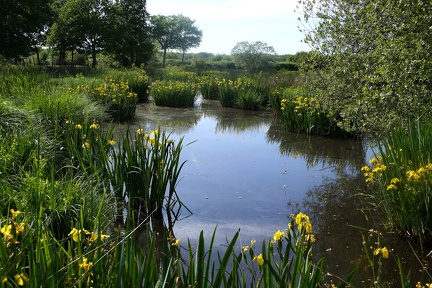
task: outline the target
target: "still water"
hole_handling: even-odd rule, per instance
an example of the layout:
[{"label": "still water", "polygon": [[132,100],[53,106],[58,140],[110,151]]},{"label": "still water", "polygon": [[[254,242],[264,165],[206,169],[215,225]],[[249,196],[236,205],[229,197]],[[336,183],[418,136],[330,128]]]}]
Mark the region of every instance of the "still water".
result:
[{"label": "still water", "polygon": [[[360,169],[372,156],[372,152],[360,141],[314,137],[293,133],[287,133],[270,111],[246,111],[221,107],[218,101],[203,100],[199,98],[194,108],[169,108],[156,106],[151,103],[140,104],[137,109],[135,122],[130,124],[132,131],[142,127],[146,132],[158,129],[171,133],[171,139],[177,140],[183,137],[182,160],[187,161],[182,170],[182,176],[177,188],[180,199],[192,211],[192,215],[185,210],[174,226],[174,235],[185,243],[188,237],[194,243],[202,230],[209,240],[217,224],[215,246],[223,247],[240,228],[241,241],[247,246],[253,238],[259,242],[271,238],[276,231],[286,229],[291,214],[301,212],[308,214],[313,225],[313,232],[317,238],[315,255],[317,259],[325,257],[328,272],[342,277],[347,275],[357,266],[361,267],[356,282],[357,286],[370,286],[370,273],[362,244],[362,233],[367,238],[369,228],[383,228],[369,218],[373,212],[358,194],[367,192]],[[391,255],[398,254],[409,267],[405,270],[413,269],[419,271],[421,266],[405,242],[390,235]],[[395,265],[384,263],[386,281],[397,283],[399,276]],[[414,272],[411,279],[423,281],[422,274]]]}]

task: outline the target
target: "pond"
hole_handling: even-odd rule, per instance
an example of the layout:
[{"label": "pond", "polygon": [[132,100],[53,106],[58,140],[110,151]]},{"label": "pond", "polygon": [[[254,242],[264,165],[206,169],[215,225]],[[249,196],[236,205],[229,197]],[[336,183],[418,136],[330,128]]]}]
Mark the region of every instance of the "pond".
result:
[{"label": "pond", "polygon": [[[362,234],[367,237],[369,229],[378,227],[383,234],[385,229],[369,218],[373,212],[358,194],[367,192],[363,175],[360,169],[372,157],[372,153],[362,141],[316,137],[293,133],[287,133],[271,111],[246,111],[221,107],[218,101],[198,99],[194,108],[169,108],[156,106],[151,103],[139,104],[134,122],[130,124],[132,131],[142,127],[146,132],[158,129],[171,133],[171,138],[177,140],[183,137],[182,160],[187,161],[182,170],[182,176],[177,188],[181,200],[193,213],[184,212],[174,226],[174,233],[185,245],[188,237],[194,244],[201,230],[209,240],[217,224],[215,246],[223,247],[240,228],[241,241],[246,245],[254,238],[258,242],[270,239],[276,231],[286,229],[291,214],[301,212],[309,214],[317,242],[315,254],[316,259],[325,257],[327,272],[343,277],[347,275],[357,266],[361,267],[355,286],[370,286],[371,271],[367,271],[368,263],[363,251]],[[419,262],[406,242],[391,235],[387,235],[392,257],[400,256],[407,270],[412,269],[411,281],[425,281]],[[396,261],[392,259],[384,263],[385,279],[397,285],[399,278]],[[423,253],[418,252],[421,259],[426,259]]]}]

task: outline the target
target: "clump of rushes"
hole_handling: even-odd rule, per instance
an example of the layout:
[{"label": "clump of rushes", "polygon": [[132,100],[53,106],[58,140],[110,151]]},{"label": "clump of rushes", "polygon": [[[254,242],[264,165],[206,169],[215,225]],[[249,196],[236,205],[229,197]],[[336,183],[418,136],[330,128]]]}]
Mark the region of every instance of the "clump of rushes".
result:
[{"label": "clump of rushes", "polygon": [[152,86],[151,91],[151,96],[154,101],[156,105],[160,106],[173,107],[193,107],[197,89],[197,85],[193,82],[167,81],[156,81],[156,83]]},{"label": "clump of rushes", "polygon": [[[167,214],[168,222],[171,226],[176,219],[176,213],[184,206],[177,194],[176,187],[179,177],[180,172],[185,162],[180,163],[180,154],[182,147],[182,138],[175,144],[165,132],[154,131],[145,133],[143,129],[138,129],[134,135],[130,135],[129,130],[121,140],[121,147],[113,152],[111,159],[106,168],[109,174],[110,184],[116,191],[116,196],[120,201],[117,203],[126,203],[130,212],[136,212],[135,217],[135,223],[140,223],[145,218],[151,215],[157,219],[163,219],[162,211],[165,207]],[[119,207],[120,210],[125,207]]]},{"label": "clump of rushes", "polygon": [[217,84],[219,88],[219,99],[223,107],[234,107],[236,106],[236,102],[241,90],[250,87],[250,83],[240,81],[242,79],[232,80],[224,78],[223,78],[217,80]]},{"label": "clump of rushes", "polygon": [[219,89],[217,83],[217,78],[210,74],[209,75],[201,76],[197,78],[197,82],[200,90],[204,99],[217,100],[219,99]]},{"label": "clump of rushes", "polygon": [[187,82],[195,82],[197,76],[195,72],[179,71],[171,71],[163,75],[163,80],[165,81],[169,81],[176,82],[174,81]]},{"label": "clump of rushes", "polygon": [[237,97],[235,107],[240,109],[249,110],[259,110],[262,106],[262,98],[260,94],[253,89],[249,88],[245,89],[241,89]]},{"label": "clump of rushes", "polygon": [[138,95],[130,89],[128,81],[118,80],[111,78],[104,81],[97,81],[89,84],[77,85],[74,90],[92,95],[95,100],[106,105],[107,111],[115,120],[124,121],[132,119],[135,115],[136,106],[138,101]]},{"label": "clump of rushes", "polygon": [[432,218],[430,214],[432,210],[432,196],[430,192],[432,188],[432,126],[428,123],[418,121],[410,123],[406,129],[401,126],[377,140],[378,145],[375,150],[375,157],[370,160],[371,167],[367,166],[362,167],[367,182],[376,186],[375,201],[383,211],[388,225],[398,231],[401,235],[419,240],[423,243],[428,245],[432,244]]},{"label": "clump of rushes", "polygon": [[280,114],[282,122],[288,131],[327,136],[344,137],[349,136],[349,134],[339,127],[336,122],[331,119],[331,114],[322,107],[318,99],[313,97],[295,96],[284,98],[280,101]]}]

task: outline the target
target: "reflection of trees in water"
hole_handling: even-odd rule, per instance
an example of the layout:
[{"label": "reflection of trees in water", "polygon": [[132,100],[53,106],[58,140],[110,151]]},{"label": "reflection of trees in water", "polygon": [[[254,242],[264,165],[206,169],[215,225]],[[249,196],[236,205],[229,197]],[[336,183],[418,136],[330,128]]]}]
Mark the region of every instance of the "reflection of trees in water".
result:
[{"label": "reflection of trees in water", "polygon": [[244,132],[251,131],[258,132],[263,124],[268,124],[272,122],[272,118],[262,112],[244,110],[231,108],[223,111],[216,116],[217,123],[216,126],[216,133],[234,133],[238,134]]},{"label": "reflection of trees in water", "polygon": [[[397,257],[401,259],[405,274],[411,270],[411,279],[415,282],[428,279],[424,272],[420,272],[422,267],[406,240],[399,238],[396,234],[386,230],[381,223],[381,219],[372,205],[366,201],[364,196],[371,193],[367,187],[362,172],[353,175],[348,173],[339,174],[337,179],[333,180],[327,179],[323,184],[308,191],[301,205],[303,212],[310,215],[313,226],[313,233],[317,239],[314,248],[316,260],[325,257],[326,272],[342,278],[346,277],[354,268],[359,267],[354,283],[354,287],[371,287],[373,282],[371,278],[373,275],[363,249],[362,234],[367,238],[369,229],[377,229],[383,234],[382,245],[388,247],[390,251],[390,257],[383,260],[383,279],[394,287],[401,287],[399,282],[400,278],[397,263]],[[431,265],[430,257],[426,256],[427,252],[416,251],[417,255],[420,259],[427,259],[427,265]],[[370,249],[370,255],[379,247],[375,246]]]},{"label": "reflection of trees in water", "polygon": [[[336,180],[326,180],[319,187],[315,187],[307,192],[302,204],[304,211],[312,218],[313,228],[313,233],[317,239],[315,245],[315,255],[316,259],[325,258],[326,268],[326,272],[344,278],[356,267],[360,267],[357,278],[359,280],[365,280],[373,274],[367,274],[368,264],[363,249],[361,232],[368,234],[364,231],[361,231],[358,227],[369,229],[374,227],[369,227],[370,223],[366,221],[365,216],[362,212],[362,204],[357,193],[365,189],[365,184],[363,174],[350,175],[344,172],[344,175],[340,174]],[[361,287],[358,282],[354,287]]]},{"label": "reflection of trees in water", "polygon": [[268,142],[273,143],[279,143],[279,148],[280,154],[294,158],[301,158],[305,160],[308,168],[315,167],[320,164],[324,167],[333,166],[338,173],[349,167],[352,172],[358,171],[365,161],[366,151],[366,145],[361,141],[349,139],[327,138],[296,133],[286,132],[282,124],[275,120],[268,130],[266,137]]},{"label": "reflection of trees in water", "polygon": [[196,126],[202,116],[202,114],[199,109],[193,108],[176,108],[156,106],[152,103],[145,103],[137,106],[135,121],[128,123],[132,130],[135,128],[142,128],[146,131],[152,131],[160,128],[168,132],[175,130],[176,134],[182,135],[185,134],[195,126]]}]

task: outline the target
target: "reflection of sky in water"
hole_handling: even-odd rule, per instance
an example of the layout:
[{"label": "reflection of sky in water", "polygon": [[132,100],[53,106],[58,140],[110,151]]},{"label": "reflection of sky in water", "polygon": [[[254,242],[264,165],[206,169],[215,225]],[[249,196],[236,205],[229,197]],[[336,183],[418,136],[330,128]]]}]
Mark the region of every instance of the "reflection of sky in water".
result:
[{"label": "reflection of sky in water", "polygon": [[270,237],[278,230],[287,228],[289,214],[300,212],[307,191],[322,184],[324,179],[336,179],[334,158],[342,158],[342,162],[347,162],[344,148],[339,148],[340,142],[325,141],[321,138],[306,137],[302,135],[286,135],[285,130],[273,125],[274,117],[271,113],[260,111],[247,111],[223,108],[216,101],[209,101],[195,108],[168,108],[145,104],[139,107],[135,124],[130,128],[133,132],[138,126],[148,131],[159,128],[172,133],[170,138],[177,140],[183,136],[182,161],[187,161],[183,167],[177,189],[180,199],[193,213],[189,218],[187,210],[183,210],[181,217],[187,217],[175,223],[175,237],[196,240],[203,229],[206,238],[210,238],[214,229],[218,224],[218,232],[216,236],[216,246],[225,242],[225,237],[231,237],[240,227],[242,240],[247,243],[252,239],[262,240]]},{"label": "reflection of sky in water", "polygon": [[321,165],[307,169],[305,160],[300,157],[296,159],[281,155],[279,151],[279,144],[266,142],[266,134],[271,123],[268,119],[250,129],[235,133],[226,130],[222,133],[216,131],[217,121],[215,117],[202,117],[195,126],[184,135],[184,144],[197,140],[190,145],[185,145],[182,151],[182,159],[187,161],[182,170],[182,178],[177,187],[180,198],[188,207],[193,212],[192,216],[177,222],[175,226],[176,237],[183,238],[197,238],[201,229],[209,238],[216,224],[218,224],[218,235],[223,243],[225,236],[233,235],[240,227],[242,239],[268,239],[276,230],[285,228],[288,222],[287,217],[292,213],[298,212],[290,203],[300,203],[304,197],[307,190],[321,183],[324,176],[332,177],[332,169],[322,169]]}]

